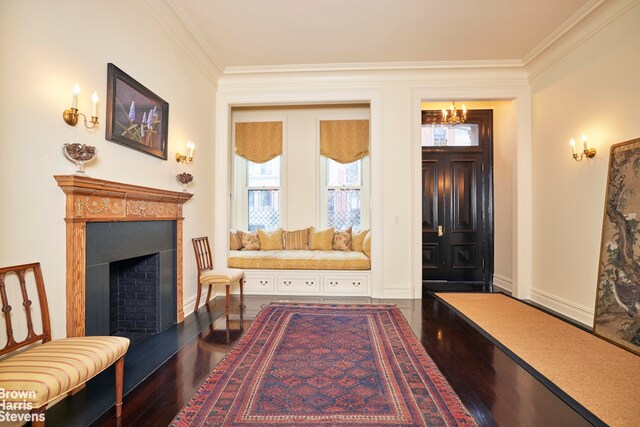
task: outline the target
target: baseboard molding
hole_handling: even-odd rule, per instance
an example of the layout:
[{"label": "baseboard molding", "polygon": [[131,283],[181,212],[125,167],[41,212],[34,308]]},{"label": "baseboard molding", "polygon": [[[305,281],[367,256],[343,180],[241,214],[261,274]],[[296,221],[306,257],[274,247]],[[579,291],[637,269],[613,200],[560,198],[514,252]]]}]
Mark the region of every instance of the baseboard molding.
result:
[{"label": "baseboard molding", "polygon": [[411,299],[413,298],[412,294],[412,290],[407,288],[403,289],[393,288],[383,288],[383,292],[382,298],[387,299]]},{"label": "baseboard molding", "polygon": [[497,274],[493,274],[493,282],[494,288],[499,288],[500,290],[504,290],[510,292],[508,293],[512,293],[512,283],[513,285],[512,279]]},{"label": "baseboard molding", "polygon": [[593,309],[577,304],[562,298],[534,288],[531,288],[531,300],[541,305],[559,313],[589,327],[593,326],[594,313]]}]

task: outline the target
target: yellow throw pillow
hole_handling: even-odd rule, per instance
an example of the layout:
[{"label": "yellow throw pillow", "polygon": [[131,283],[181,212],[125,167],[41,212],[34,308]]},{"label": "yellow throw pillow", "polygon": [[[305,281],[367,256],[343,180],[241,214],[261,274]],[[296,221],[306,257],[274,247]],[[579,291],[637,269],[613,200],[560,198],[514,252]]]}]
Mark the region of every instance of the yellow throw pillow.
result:
[{"label": "yellow throw pillow", "polygon": [[260,242],[257,231],[251,232],[237,231],[237,233],[240,238],[242,242],[242,246],[241,250],[260,250]]},{"label": "yellow throw pillow", "polygon": [[334,228],[330,228],[325,230],[316,231],[315,227],[311,227],[309,237],[311,250],[320,250],[331,251],[334,231]]},{"label": "yellow throw pillow", "polygon": [[230,250],[241,250],[243,245],[242,244],[242,240],[238,234],[239,233],[235,230],[230,230]]},{"label": "yellow throw pillow", "polygon": [[304,229],[292,231],[284,231],[284,246],[286,250],[309,250],[309,228]]},{"label": "yellow throw pillow", "polygon": [[351,249],[353,251],[363,252],[363,243],[366,236],[369,230],[368,229],[366,230],[362,230],[358,232],[352,232]]},{"label": "yellow throw pillow", "polygon": [[346,230],[335,231],[333,236],[332,243],[332,249],[336,251],[351,251],[352,229],[353,228],[349,227]]},{"label": "yellow throw pillow", "polygon": [[261,250],[267,251],[272,250],[280,250],[284,249],[283,242],[283,231],[281,228],[274,231],[269,232],[261,229],[258,230],[258,234],[260,242]]},{"label": "yellow throw pillow", "polygon": [[371,236],[370,238],[371,232],[367,231],[366,235],[363,242],[363,251],[370,259],[371,257]]}]

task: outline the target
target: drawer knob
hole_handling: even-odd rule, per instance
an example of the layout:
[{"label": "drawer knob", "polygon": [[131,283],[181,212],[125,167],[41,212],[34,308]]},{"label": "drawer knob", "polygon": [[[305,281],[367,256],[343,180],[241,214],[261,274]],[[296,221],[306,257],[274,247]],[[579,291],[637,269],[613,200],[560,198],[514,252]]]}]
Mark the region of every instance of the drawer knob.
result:
[{"label": "drawer knob", "polygon": [[337,282],[330,282],[330,285],[336,286],[337,284]]},{"label": "drawer knob", "polygon": [[357,287],[360,286],[360,282],[353,282],[353,285]]}]

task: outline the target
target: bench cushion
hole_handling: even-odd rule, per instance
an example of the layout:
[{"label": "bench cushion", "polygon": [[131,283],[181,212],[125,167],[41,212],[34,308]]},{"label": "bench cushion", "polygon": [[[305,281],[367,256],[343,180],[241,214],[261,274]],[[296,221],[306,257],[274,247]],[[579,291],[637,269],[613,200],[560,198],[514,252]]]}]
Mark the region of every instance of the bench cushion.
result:
[{"label": "bench cushion", "polygon": [[[35,391],[35,396],[28,395],[25,400],[32,403],[34,408],[39,408],[84,383],[116,361],[126,353],[129,345],[129,339],[121,337],[101,337],[92,336],[56,340],[39,345],[0,361],[0,383],[5,390],[28,391]],[[5,399],[9,401],[23,401],[23,396],[14,400]]]},{"label": "bench cushion", "polygon": [[328,251],[306,250],[279,250],[277,251],[230,251],[228,262],[229,267],[248,269],[276,269],[299,270],[370,270],[370,259],[363,252],[349,251]]}]

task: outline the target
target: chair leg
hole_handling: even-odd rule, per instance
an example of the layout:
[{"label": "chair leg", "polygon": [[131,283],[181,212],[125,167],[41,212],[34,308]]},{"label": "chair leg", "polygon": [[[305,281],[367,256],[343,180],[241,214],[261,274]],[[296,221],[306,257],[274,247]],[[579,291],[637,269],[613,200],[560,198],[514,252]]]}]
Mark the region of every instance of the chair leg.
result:
[{"label": "chair leg", "polygon": [[213,285],[211,284],[209,284],[208,289],[206,302],[208,303],[210,300]]},{"label": "chair leg", "polygon": [[44,427],[45,425],[45,417],[46,405],[43,406],[39,408],[33,408],[30,412],[32,416],[31,423],[32,427]]},{"label": "chair leg", "polygon": [[239,282],[240,290],[240,330],[243,330],[243,313],[245,306],[244,308],[243,297],[243,288],[244,278],[241,278]]},{"label": "chair leg", "polygon": [[116,412],[116,417],[119,418],[122,413],[123,389],[123,384],[124,362],[124,356],[119,359],[115,362],[116,376],[115,390],[116,394],[115,404]]},{"label": "chair leg", "polygon": [[194,308],[194,312],[196,312],[198,311],[199,303],[202,289],[202,285],[203,284],[199,283],[197,289],[195,306]]},{"label": "chair leg", "polygon": [[225,311],[227,319],[229,318],[230,300],[230,283],[227,283],[226,286],[226,307]]}]

